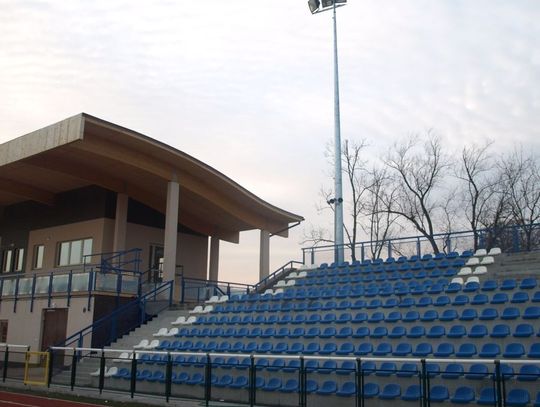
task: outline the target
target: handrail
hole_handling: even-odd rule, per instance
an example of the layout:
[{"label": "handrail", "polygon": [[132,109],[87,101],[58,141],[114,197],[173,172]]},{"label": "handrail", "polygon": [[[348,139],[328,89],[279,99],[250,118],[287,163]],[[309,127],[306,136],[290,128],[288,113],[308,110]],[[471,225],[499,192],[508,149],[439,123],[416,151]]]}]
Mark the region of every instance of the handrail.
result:
[{"label": "handrail", "polygon": [[7,343],[0,343],[0,347],[9,348],[21,348],[30,349],[30,345],[11,344]]},{"label": "handrail", "polygon": [[278,277],[280,275],[286,270],[293,268],[294,264],[303,265],[304,265],[304,263],[300,261],[292,260],[280,267],[275,271],[264,278],[256,284],[255,283],[254,289],[257,290],[266,285],[269,281],[274,279]]},{"label": "handrail", "polygon": [[[169,290],[168,301],[167,307],[172,304],[172,295],[173,281],[168,281],[153,290],[146,293],[134,300],[117,308],[109,314],[97,320],[68,337],[62,342],[55,345],[56,347],[61,345],[65,346],[78,340],[79,345],[82,345],[83,337],[92,332],[106,323],[112,321],[116,317],[121,315],[128,309],[142,304],[145,305],[146,301],[153,298],[155,299],[160,294]],[[145,316],[141,315],[138,326],[145,322]],[[117,337],[123,334],[115,333]],[[113,341],[117,338],[112,338],[113,334],[110,339]],[[128,330],[135,328],[132,325]]]}]

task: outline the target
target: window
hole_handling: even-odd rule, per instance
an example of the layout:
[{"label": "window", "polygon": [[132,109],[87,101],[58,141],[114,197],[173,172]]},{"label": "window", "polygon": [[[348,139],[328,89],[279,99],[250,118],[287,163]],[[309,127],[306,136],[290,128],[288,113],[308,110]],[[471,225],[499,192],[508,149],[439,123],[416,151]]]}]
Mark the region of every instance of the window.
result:
[{"label": "window", "polygon": [[2,267],[2,272],[4,273],[15,272],[19,272],[23,271],[24,263],[24,254],[25,250],[22,248],[15,249],[10,249],[4,250],[3,254]]},{"label": "window", "polygon": [[34,251],[33,268],[35,269],[39,269],[43,268],[44,250],[44,245],[37,245],[35,246],[34,247]]},{"label": "window", "polygon": [[0,343],[7,343],[8,322],[7,320],[6,320],[0,320]]},{"label": "window", "polygon": [[87,239],[83,239],[71,241],[63,242],[59,243],[58,264],[59,266],[78,265],[83,263],[84,256],[90,255],[92,252],[92,247],[93,239],[89,238]]}]

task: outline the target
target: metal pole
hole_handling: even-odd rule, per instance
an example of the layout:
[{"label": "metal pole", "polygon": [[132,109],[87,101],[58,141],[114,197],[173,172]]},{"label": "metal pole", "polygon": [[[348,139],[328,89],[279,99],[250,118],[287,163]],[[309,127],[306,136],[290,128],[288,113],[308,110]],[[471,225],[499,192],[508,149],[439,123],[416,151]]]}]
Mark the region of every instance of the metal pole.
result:
[{"label": "metal pole", "polygon": [[343,204],[342,181],[341,150],[340,108],[339,95],[338,57],[337,40],[337,28],[336,3],[334,0],[333,5],[333,30],[334,52],[334,110],[335,132],[335,209],[334,229],[335,249],[335,262],[339,264],[344,261],[344,255],[343,216]]}]

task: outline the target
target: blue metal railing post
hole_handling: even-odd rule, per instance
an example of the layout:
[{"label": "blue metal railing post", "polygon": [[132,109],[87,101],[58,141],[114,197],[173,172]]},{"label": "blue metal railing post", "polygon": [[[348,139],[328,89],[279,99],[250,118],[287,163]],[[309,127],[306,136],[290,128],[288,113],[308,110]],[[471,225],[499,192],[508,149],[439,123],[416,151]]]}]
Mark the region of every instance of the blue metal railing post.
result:
[{"label": "blue metal railing post", "polygon": [[389,239],[387,246],[388,246],[388,258],[392,257],[392,243]]},{"label": "blue metal railing post", "polygon": [[421,244],[420,237],[417,237],[416,246],[416,250],[418,258],[419,257],[421,257]]},{"label": "blue metal railing post", "polygon": [[68,277],[67,296],[67,306],[69,307],[71,302],[72,286],[72,280],[73,274],[71,270],[70,271]]},{"label": "blue metal railing post", "polygon": [[91,307],[92,289],[95,284],[94,277],[94,272],[95,271],[91,270],[90,271],[88,274],[88,297],[87,310],[89,311]]},{"label": "blue metal railing post", "polygon": [[15,284],[13,307],[13,312],[16,313],[17,303],[18,299],[19,287],[20,276],[19,275],[16,279]]},{"label": "blue metal railing post", "polygon": [[51,272],[49,276],[48,293],[48,308],[52,307],[51,306],[52,295],[53,281],[53,273]]},{"label": "blue metal railing post", "polygon": [[34,274],[32,278],[31,296],[30,307],[30,312],[33,312],[34,302],[35,298],[36,280],[36,274]]}]

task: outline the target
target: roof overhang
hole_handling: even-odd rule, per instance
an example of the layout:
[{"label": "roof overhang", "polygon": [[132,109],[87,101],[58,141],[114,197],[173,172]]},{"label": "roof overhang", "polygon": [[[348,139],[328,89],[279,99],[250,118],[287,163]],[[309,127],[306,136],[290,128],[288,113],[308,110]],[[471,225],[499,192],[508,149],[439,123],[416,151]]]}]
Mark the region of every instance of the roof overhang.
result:
[{"label": "roof overhang", "polygon": [[165,214],[167,187],[169,181],[176,180],[180,186],[179,222],[197,232],[232,242],[238,242],[240,231],[262,229],[286,237],[289,223],[303,221],[302,217],[269,204],[210,166],[181,151],[144,135],[83,113],[0,145],[0,207],[30,200],[53,206],[56,194],[89,185],[97,185],[119,193],[125,193],[134,199]]}]

